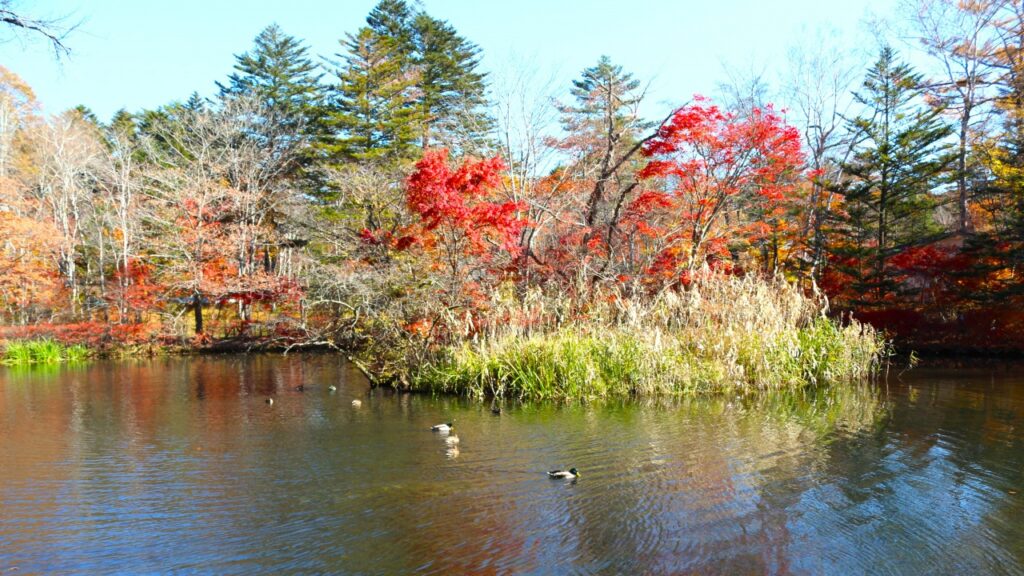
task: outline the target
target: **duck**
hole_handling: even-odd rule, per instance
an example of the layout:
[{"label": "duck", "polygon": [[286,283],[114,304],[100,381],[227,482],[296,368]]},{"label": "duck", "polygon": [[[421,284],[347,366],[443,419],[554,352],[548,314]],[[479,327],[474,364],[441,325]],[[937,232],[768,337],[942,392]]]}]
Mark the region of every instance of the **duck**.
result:
[{"label": "duck", "polygon": [[337,386],[332,384],[328,386],[328,388],[329,392],[333,392],[332,393],[337,391]]},{"label": "duck", "polygon": [[304,392],[305,390],[305,386],[303,385],[298,385],[293,388],[294,391],[300,392]]},{"label": "duck", "polygon": [[457,446],[460,442],[458,435],[449,435],[445,440],[446,444],[450,446]]},{"label": "duck", "polygon": [[495,415],[500,415],[501,413],[501,409],[499,406],[493,405],[490,409],[491,413]]},{"label": "duck", "polygon": [[451,431],[453,428],[453,422],[448,422],[446,423],[438,424],[431,427],[431,430],[437,432],[442,432],[446,433]]},{"label": "duck", "polygon": [[353,399],[351,403],[353,407],[361,407],[362,403],[362,401],[358,399]]},{"label": "duck", "polygon": [[269,397],[267,399],[266,397],[265,403],[269,405],[273,405],[274,401],[274,399]]},{"label": "duck", "polygon": [[556,479],[573,479],[577,478],[581,475],[576,468],[571,468],[568,470],[555,470],[547,472],[549,478]]}]

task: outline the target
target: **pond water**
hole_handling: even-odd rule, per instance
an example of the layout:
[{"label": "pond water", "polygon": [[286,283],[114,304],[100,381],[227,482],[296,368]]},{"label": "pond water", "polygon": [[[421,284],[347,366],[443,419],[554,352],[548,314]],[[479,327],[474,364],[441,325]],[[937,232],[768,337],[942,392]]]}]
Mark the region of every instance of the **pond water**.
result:
[{"label": "pond water", "polygon": [[[505,404],[499,416],[489,406],[460,399],[370,391],[359,375],[334,355],[183,358],[28,370],[0,369],[0,575],[41,573],[404,574],[602,573],[607,574],[1024,574],[1024,370],[1010,366],[949,370],[917,370],[879,385],[845,388],[811,398],[788,396],[618,403],[570,407]],[[549,480],[544,472],[555,467],[577,467],[582,475],[576,482]],[[460,442],[453,448],[430,425],[452,419]]]}]

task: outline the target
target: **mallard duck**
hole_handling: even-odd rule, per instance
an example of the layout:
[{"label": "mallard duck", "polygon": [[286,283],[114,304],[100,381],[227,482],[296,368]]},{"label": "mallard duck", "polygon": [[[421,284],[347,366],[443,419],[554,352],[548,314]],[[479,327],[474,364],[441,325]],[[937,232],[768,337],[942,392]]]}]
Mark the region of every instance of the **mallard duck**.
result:
[{"label": "mallard duck", "polygon": [[550,478],[557,479],[573,479],[577,478],[581,475],[576,468],[571,468],[568,470],[554,470],[547,473]]},{"label": "mallard duck", "polygon": [[353,407],[361,407],[362,403],[361,400],[357,399],[353,399],[351,403]]},{"label": "mallard duck", "polygon": [[274,399],[269,397],[265,400],[266,404],[271,405],[274,403]]},{"label": "mallard duck", "polygon": [[447,445],[452,446],[458,445],[460,441],[458,436],[456,435],[450,435],[444,439]]},{"label": "mallard duck", "polygon": [[450,432],[453,428],[453,422],[448,422],[446,423],[438,424],[431,427],[431,430],[437,432],[446,432],[444,433]]},{"label": "mallard duck", "polygon": [[329,393],[330,392],[336,392],[337,390],[337,386],[332,384],[328,386]]}]

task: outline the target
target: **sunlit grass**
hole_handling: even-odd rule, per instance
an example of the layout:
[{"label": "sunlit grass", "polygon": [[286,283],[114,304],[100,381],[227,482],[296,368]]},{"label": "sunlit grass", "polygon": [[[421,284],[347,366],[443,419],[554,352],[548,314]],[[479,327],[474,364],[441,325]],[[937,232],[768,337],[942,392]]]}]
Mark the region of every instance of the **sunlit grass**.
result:
[{"label": "sunlit grass", "polygon": [[89,350],[85,346],[77,345],[66,346],[52,339],[39,339],[35,340],[19,340],[9,341],[4,345],[0,363],[9,366],[50,365],[65,362],[73,363],[87,360],[90,354]]},{"label": "sunlit grass", "polygon": [[411,376],[412,387],[438,392],[523,399],[582,400],[608,397],[721,393],[747,393],[776,390],[792,390],[855,380],[870,375],[886,355],[886,344],[872,328],[853,322],[842,324],[825,316],[824,303],[808,298],[785,282],[715,277],[682,293],[669,293],[648,304],[615,302],[615,309],[592,309],[582,319],[528,330],[507,322],[482,334],[442,349]]}]

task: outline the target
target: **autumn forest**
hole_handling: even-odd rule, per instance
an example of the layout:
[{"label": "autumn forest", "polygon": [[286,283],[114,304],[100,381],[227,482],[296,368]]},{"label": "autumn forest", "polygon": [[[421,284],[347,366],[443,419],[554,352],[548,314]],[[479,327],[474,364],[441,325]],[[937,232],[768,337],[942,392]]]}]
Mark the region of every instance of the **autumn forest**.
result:
[{"label": "autumn forest", "polygon": [[[403,0],[382,0],[327,58],[274,24],[261,31],[212,93],[99,119],[85,105],[54,115],[41,115],[32,90],[12,70],[0,70],[0,340],[50,339],[104,353],[147,353],[171,349],[331,348],[349,352],[369,376],[410,382],[418,376],[395,373],[395,365],[455,366],[455,372],[432,382],[442,388],[456,380],[482,382],[499,365],[532,354],[566,357],[570,346],[626,351],[639,344],[621,326],[658,326],[695,351],[703,319],[727,316],[751,333],[773,334],[772,321],[794,327],[792,343],[838,338],[815,349],[831,362],[842,349],[870,365],[891,339],[900,351],[1024,352],[1024,9],[1014,1],[923,0],[903,16],[916,37],[914,45],[880,43],[870,59],[851,67],[826,48],[794,52],[786,82],[770,91],[759,77],[732,83],[713,96],[678,95],[682,105],[645,118],[645,82],[605,56],[564,83],[564,98],[537,97],[528,81],[496,83],[481,70],[481,50],[452,25]],[[780,368],[743,361],[744,347],[769,345],[748,335],[720,345],[735,352],[742,379]],[[731,370],[689,358],[683,381],[706,368],[712,380]],[[680,367],[648,366],[655,373],[681,375]],[[536,344],[538,334],[555,343],[553,350]]]}]

